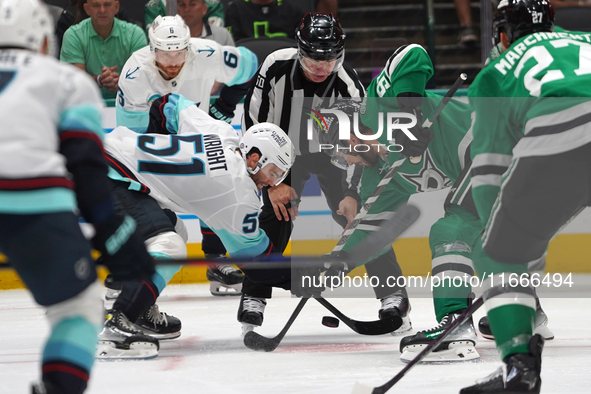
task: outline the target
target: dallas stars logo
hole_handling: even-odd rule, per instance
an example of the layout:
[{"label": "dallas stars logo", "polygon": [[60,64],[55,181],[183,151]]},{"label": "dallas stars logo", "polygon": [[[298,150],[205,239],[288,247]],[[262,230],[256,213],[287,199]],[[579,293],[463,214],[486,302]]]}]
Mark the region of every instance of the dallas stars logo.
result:
[{"label": "dallas stars logo", "polygon": [[407,181],[415,185],[417,192],[425,192],[438,190],[446,187],[450,185],[451,181],[435,164],[432,159],[428,149],[423,156],[423,166],[419,172],[415,174],[398,173]]}]

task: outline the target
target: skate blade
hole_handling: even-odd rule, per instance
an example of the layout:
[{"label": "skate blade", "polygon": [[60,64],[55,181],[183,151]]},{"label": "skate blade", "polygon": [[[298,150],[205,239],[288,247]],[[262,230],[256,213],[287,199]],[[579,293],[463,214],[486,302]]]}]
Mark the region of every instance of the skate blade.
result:
[{"label": "skate blade", "polygon": [[242,294],[241,291],[242,285],[241,283],[233,285],[226,285],[219,282],[210,282],[210,291],[213,296],[239,296]]},{"label": "skate blade", "polygon": [[373,391],[373,387],[369,387],[358,382],[355,382],[355,384],[351,393],[352,394],[371,394]]},{"label": "skate blade", "polygon": [[158,349],[155,344],[148,342],[132,342],[129,346],[129,348],[125,347],[117,347],[117,343],[112,341],[99,341],[96,352],[96,359],[101,360],[121,360],[130,359],[138,360],[155,358],[158,354]]},{"label": "skate blade", "polygon": [[174,332],[161,334],[142,327],[135,324],[133,324],[133,327],[138,330],[142,332],[143,334],[156,339],[161,340],[170,340],[175,339],[181,336],[181,331]]},{"label": "skate blade", "polygon": [[[472,361],[480,359],[480,356],[471,341],[458,341],[449,343],[448,349],[432,352],[423,358],[420,363],[438,363],[459,362]],[[407,363],[412,361],[427,345],[417,345],[406,347],[400,357],[400,361]]]},{"label": "skate blade", "polygon": [[[535,328],[534,334],[540,334],[544,339],[545,340],[553,340],[555,337],[553,333],[547,326],[543,325],[544,326],[539,326]],[[482,334],[482,331],[481,333],[482,337],[489,340],[494,340],[494,336],[492,335],[486,334]]]},{"label": "skate blade", "polygon": [[407,316],[402,318],[403,322],[401,326],[396,330],[390,333],[391,335],[396,336],[404,334],[411,330],[412,330],[412,324],[409,317]]}]

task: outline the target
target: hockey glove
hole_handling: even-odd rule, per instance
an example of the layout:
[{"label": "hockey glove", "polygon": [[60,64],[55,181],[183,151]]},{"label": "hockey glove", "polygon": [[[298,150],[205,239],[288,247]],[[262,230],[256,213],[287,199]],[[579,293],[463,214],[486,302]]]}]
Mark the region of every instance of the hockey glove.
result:
[{"label": "hockey glove", "polygon": [[209,115],[215,119],[223,121],[227,123],[231,123],[234,115],[234,109],[228,105],[219,98],[218,98],[211,105],[209,109]]},{"label": "hockey glove", "polygon": [[333,258],[342,259],[343,261],[332,262],[330,263],[325,263],[325,268],[327,268],[324,274],[324,283],[327,288],[332,289],[342,286],[344,283],[344,277],[356,266],[349,262],[345,262],[348,258],[347,252],[341,251],[339,252],[334,252],[330,254]]},{"label": "hockey glove", "polygon": [[321,268],[317,266],[309,266],[311,267],[296,268],[292,270],[291,293],[298,297],[310,298],[311,297],[319,297],[320,295],[325,289],[323,285],[320,281]]},{"label": "hockey glove", "polygon": [[398,128],[394,130],[393,135],[395,143],[403,147],[401,154],[407,157],[419,157],[423,155],[433,137],[433,133],[427,128],[422,128],[422,113],[420,107],[422,103],[422,96],[412,93],[402,93],[397,97],[398,103],[402,111],[414,115],[417,121],[416,126],[407,129],[417,139],[413,141],[405,132]]},{"label": "hockey glove", "polygon": [[139,233],[136,229],[136,223],[134,219],[129,216],[122,217],[121,215],[114,214],[107,221],[94,225],[96,233],[92,241],[94,248],[101,253],[101,260],[107,267],[111,273],[115,281],[119,281],[149,279],[149,281],[154,273],[154,263],[147,251],[144,243]]}]

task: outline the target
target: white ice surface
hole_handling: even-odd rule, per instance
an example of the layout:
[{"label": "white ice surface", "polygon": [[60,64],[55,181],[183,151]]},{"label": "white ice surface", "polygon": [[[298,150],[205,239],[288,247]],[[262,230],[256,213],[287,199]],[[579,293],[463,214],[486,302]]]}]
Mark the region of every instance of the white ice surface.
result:
[{"label": "white ice surface", "polygon": [[[240,326],[236,319],[238,297],[213,298],[209,293],[208,285],[177,285],[166,288],[158,303],[163,310],[180,318],[183,324],[182,335],[179,339],[161,342],[160,356],[152,360],[95,362],[87,394],[162,394],[195,393],[261,394],[274,393],[350,393],[355,381],[372,386],[382,385],[405,366],[399,359],[398,345],[401,338],[388,335],[370,337],[356,334],[342,323],[336,330],[322,326],[321,317],[330,313],[313,300],[309,301],[279,347],[272,353],[254,352],[244,347],[240,335]],[[543,393],[591,393],[591,298],[567,299],[553,298],[541,300],[557,339],[547,342],[543,356]],[[29,383],[39,377],[40,349],[48,328],[43,309],[35,305],[28,292],[22,290],[0,291],[0,394],[29,394]],[[477,346],[482,359],[478,362],[435,365],[417,365],[391,389],[391,393],[427,394],[456,393],[462,388],[489,374],[500,365],[493,342],[481,339]],[[257,331],[266,336],[275,336],[282,328],[298,301],[289,297],[287,292],[276,290],[265,311],[265,323]],[[366,299],[331,299],[345,315],[358,320],[374,320],[377,316],[378,300]],[[411,297],[413,329],[427,329],[434,325],[432,301],[423,291],[422,297]],[[475,323],[485,313],[482,309],[475,314]]]}]

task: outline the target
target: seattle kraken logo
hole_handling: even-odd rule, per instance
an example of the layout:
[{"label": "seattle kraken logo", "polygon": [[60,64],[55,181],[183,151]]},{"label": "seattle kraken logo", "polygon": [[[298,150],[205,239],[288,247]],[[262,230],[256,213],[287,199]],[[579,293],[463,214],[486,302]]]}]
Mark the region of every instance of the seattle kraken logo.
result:
[{"label": "seattle kraken logo", "polygon": [[407,181],[415,185],[417,192],[426,192],[438,190],[446,187],[450,185],[451,181],[434,163],[430,154],[429,150],[427,150],[424,155],[423,162],[423,166],[417,174],[407,174],[399,172],[400,175]]},{"label": "seattle kraken logo", "polygon": [[208,45],[207,44],[208,49],[198,49],[197,51],[198,53],[205,52],[209,52],[209,54],[205,57],[210,57],[215,51],[215,49]]},{"label": "seattle kraken logo", "polygon": [[136,79],[135,75],[133,78],[132,75],[134,74],[138,71],[140,67],[138,66],[132,71],[128,70],[126,73],[126,79]]}]

